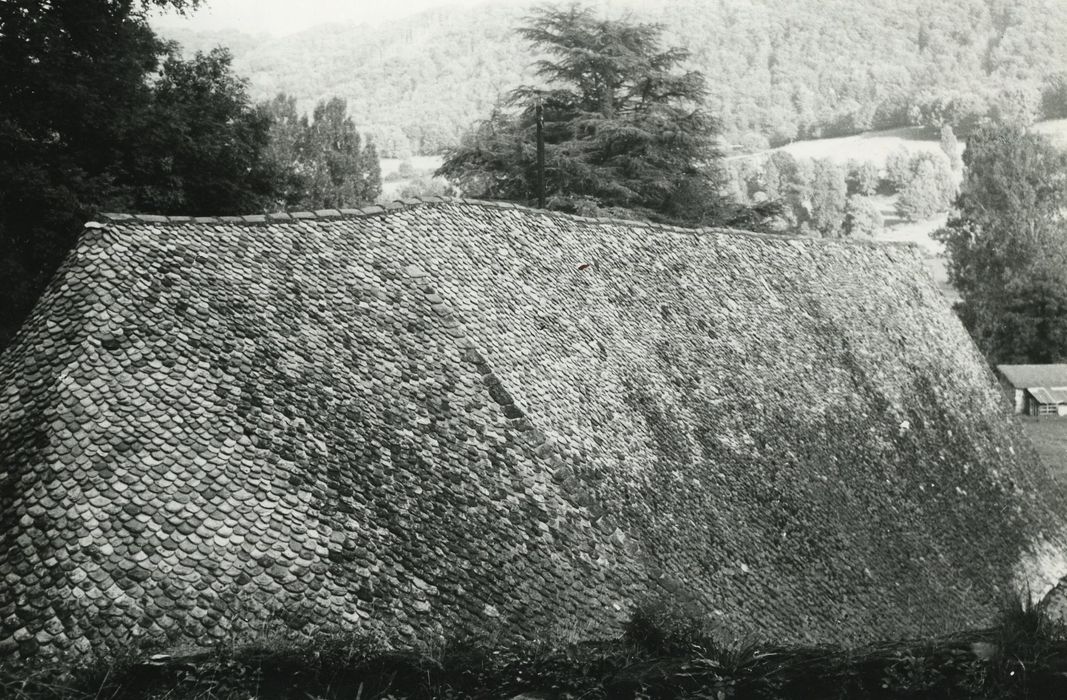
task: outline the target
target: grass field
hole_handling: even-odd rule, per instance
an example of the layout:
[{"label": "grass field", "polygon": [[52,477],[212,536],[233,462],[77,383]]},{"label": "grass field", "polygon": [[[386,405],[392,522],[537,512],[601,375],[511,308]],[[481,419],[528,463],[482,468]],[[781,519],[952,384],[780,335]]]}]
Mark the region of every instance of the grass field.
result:
[{"label": "grass field", "polygon": [[443,156],[414,156],[406,160],[410,161],[415,177],[399,180],[385,181],[386,177],[395,173],[399,170],[400,164],[405,159],[391,158],[384,158],[380,159],[381,174],[383,178],[382,187],[382,192],[378,199],[379,202],[387,202],[397,200],[402,190],[420,176],[429,179],[434,171],[443,163]]},{"label": "grass field", "polygon": [[[413,156],[407,159],[411,162],[413,168],[416,173],[431,172],[437,169],[443,161],[443,156]],[[392,158],[381,158],[380,163],[381,173],[383,177],[396,172],[399,168],[401,162],[406,159]]]},{"label": "grass field", "polygon": [[1022,417],[1023,428],[1035,446],[1042,460],[1057,478],[1067,480],[1067,418],[1042,418]]},{"label": "grass field", "polygon": [[1034,125],[1033,130],[1046,136],[1051,140],[1053,144],[1063,148],[1067,148],[1067,119],[1060,119],[1041,122]]},{"label": "grass field", "polygon": [[[940,151],[938,132],[921,127],[906,127],[897,129],[869,132],[852,136],[792,142],[775,150],[784,151],[799,159],[829,159],[843,164],[850,160],[871,161],[884,168],[887,156],[902,146],[913,151]],[[732,156],[726,160],[750,157],[763,154]]]}]

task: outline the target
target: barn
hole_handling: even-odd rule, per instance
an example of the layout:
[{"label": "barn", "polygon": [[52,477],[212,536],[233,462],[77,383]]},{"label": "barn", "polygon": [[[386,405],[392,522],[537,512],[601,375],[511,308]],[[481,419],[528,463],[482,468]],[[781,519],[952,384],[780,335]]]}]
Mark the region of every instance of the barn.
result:
[{"label": "barn", "polygon": [[1050,417],[1067,415],[1067,364],[1026,364],[1020,365],[1002,364],[997,366],[997,372],[1002,384],[1012,399],[1015,413],[1029,416]]}]

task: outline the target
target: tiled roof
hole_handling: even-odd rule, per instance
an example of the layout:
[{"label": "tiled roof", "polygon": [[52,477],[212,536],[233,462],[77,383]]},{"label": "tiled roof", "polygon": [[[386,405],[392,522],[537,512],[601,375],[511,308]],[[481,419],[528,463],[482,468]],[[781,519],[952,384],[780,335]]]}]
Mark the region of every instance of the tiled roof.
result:
[{"label": "tiled roof", "polygon": [[1067,387],[1067,364],[1021,365],[1002,364],[997,366],[997,370],[1016,388],[1047,387]]},{"label": "tiled roof", "polygon": [[987,368],[910,248],[601,221],[468,201],[436,201],[360,211],[217,219],[122,217],[90,225],[11,347],[0,358],[0,533],[0,663],[125,650],[138,638],[204,643],[275,626],[301,632],[359,630],[380,633],[396,645],[497,627],[505,638],[591,637],[615,633],[637,599],[652,594],[691,597],[730,635],[760,634],[778,641],[863,641],[988,623],[1039,531],[1054,538],[1066,509],[1013,421]]}]

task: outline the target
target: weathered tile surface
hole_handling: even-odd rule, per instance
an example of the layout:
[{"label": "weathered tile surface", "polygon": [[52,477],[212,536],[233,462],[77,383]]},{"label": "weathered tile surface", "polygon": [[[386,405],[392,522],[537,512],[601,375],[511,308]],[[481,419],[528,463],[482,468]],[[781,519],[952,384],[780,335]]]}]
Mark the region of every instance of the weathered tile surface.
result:
[{"label": "weathered tile surface", "polygon": [[0,365],[0,644],[9,662],[123,649],[133,637],[208,642],[277,618],[299,631],[371,629],[398,643],[493,626],[526,638],[612,634],[637,598],[654,591],[694,596],[730,635],[759,634],[780,641],[861,641],[986,623],[1037,533],[1055,539],[1063,506],[996,392],[991,375],[909,248],[600,222],[463,200],[373,210],[175,222],[117,217],[86,232]]}]

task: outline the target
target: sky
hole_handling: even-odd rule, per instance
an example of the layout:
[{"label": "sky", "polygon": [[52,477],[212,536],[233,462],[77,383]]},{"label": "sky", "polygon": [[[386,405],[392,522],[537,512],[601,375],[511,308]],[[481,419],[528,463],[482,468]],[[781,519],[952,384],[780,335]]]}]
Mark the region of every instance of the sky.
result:
[{"label": "sky", "polygon": [[205,0],[205,6],[186,17],[171,13],[155,17],[152,24],[160,28],[176,26],[199,30],[236,29],[250,33],[264,32],[279,35],[297,32],[321,24],[337,22],[364,22],[370,24],[396,19],[432,8],[486,4],[487,0]]}]

